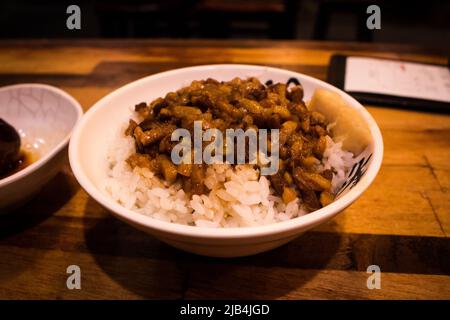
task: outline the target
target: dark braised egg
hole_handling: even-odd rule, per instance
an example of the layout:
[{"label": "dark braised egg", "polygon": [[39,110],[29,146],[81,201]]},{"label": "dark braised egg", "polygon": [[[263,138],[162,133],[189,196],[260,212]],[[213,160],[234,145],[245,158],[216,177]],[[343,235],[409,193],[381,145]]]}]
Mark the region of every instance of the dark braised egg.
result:
[{"label": "dark braised egg", "polygon": [[21,157],[20,150],[21,142],[20,137],[17,131],[9,124],[2,119],[0,119],[0,177],[15,169]]}]

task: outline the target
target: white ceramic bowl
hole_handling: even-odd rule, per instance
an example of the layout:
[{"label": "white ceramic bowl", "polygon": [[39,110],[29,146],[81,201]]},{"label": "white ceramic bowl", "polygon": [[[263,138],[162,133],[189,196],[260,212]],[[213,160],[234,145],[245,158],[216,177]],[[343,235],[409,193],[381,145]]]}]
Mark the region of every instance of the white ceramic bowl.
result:
[{"label": "white ceramic bowl", "polygon": [[[69,157],[71,166],[75,176],[81,185],[94,199],[120,219],[144,231],[177,248],[202,255],[225,257],[243,256],[262,252],[284,244],[298,236],[303,232],[330,219],[348,206],[358,198],[374,179],[380,167],[383,153],[383,144],[380,131],[374,120],[361,104],[342,91],[324,82],[305,75],[285,70],[261,66],[239,65],[207,65],[180,69],[153,75],[133,82],[111,93],[96,103],[86,114],[74,130],[69,147]],[[293,77],[298,79],[304,87],[305,99],[309,99],[316,88],[323,88],[337,92],[347,101],[349,105],[360,113],[367,123],[373,138],[373,144],[369,147],[371,155],[364,174],[354,187],[345,192],[333,203],[312,213],[287,221],[264,226],[240,228],[213,229],[182,225],[160,221],[124,208],[99,189],[101,182],[106,176],[106,155],[110,138],[129,120],[131,106],[143,101],[149,102],[158,97],[187,85],[193,80],[205,79],[209,77],[219,80],[230,80],[235,77],[245,77],[254,76],[264,82],[270,79],[276,82],[284,82]]]},{"label": "white ceramic bowl", "polygon": [[60,89],[48,85],[38,84],[19,84],[0,88],[0,117],[14,127],[19,132],[23,148],[26,144],[26,149],[37,155],[38,159],[30,165],[14,174],[0,180],[0,213],[4,213],[22,204],[40,190],[43,185],[56,175],[67,156],[67,147],[72,129],[81,118],[83,113],[81,106],[75,99]]}]

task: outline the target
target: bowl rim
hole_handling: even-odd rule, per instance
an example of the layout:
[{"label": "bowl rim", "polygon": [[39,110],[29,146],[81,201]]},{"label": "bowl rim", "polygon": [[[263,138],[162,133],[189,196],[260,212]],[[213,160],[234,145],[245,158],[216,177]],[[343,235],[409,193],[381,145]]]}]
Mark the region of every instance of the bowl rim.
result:
[{"label": "bowl rim", "polygon": [[[375,178],[381,166],[383,155],[383,142],[380,130],[376,122],[369,112],[355,99],[341,90],[323,81],[301,73],[283,69],[259,65],[237,64],[209,64],[175,69],[144,77],[129,83],[109,93],[94,104],[85,114],[80,122],[74,128],[69,145],[69,161],[75,177],[86,192],[100,204],[120,219],[128,222],[141,229],[146,230],[150,229],[156,232],[192,238],[225,239],[241,239],[256,238],[277,234],[284,234],[301,229],[307,229],[323,222],[338,214],[356,200],[369,186]],[[295,75],[317,84],[322,87],[339,93],[351,101],[351,105],[363,113],[365,121],[369,124],[374,146],[372,161],[364,176],[353,189],[334,202],[320,209],[299,217],[285,221],[261,226],[225,228],[213,228],[185,225],[158,220],[124,207],[99,190],[85,174],[78,160],[79,154],[80,137],[84,126],[97,111],[107,106],[109,101],[132,87],[150,80],[157,80],[176,73],[203,70],[221,70],[234,68],[281,73],[291,76]]]},{"label": "bowl rim", "polygon": [[0,188],[5,187],[17,181],[38,170],[64,148],[69,142],[70,137],[76,124],[80,122],[83,115],[83,110],[79,102],[69,94],[63,90],[47,84],[35,83],[22,83],[0,87],[0,92],[13,89],[30,88],[38,88],[48,90],[67,99],[75,109],[77,118],[71,129],[61,140],[58,144],[49,150],[44,156],[39,158],[39,159],[23,169],[15,173],[0,180]]}]

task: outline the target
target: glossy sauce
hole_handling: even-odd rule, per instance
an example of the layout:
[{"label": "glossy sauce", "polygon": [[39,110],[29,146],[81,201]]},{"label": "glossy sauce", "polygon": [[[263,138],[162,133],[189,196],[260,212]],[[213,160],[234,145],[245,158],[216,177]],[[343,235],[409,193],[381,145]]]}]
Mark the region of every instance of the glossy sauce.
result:
[{"label": "glossy sauce", "polygon": [[17,161],[9,165],[6,169],[7,170],[1,170],[0,175],[0,179],[2,179],[12,175],[16,173],[25,168],[34,162],[34,158],[32,154],[30,152],[23,150],[21,150]]}]

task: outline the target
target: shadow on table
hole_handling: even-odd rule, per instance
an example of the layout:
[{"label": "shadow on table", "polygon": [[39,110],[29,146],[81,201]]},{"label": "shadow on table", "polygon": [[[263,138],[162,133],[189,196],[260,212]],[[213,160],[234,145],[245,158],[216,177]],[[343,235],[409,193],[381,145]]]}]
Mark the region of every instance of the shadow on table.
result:
[{"label": "shadow on table", "polygon": [[23,205],[7,213],[0,216],[0,241],[12,235],[19,233],[40,223],[48,218],[57,211],[69,201],[73,195],[75,191],[68,176],[60,172],[52,179],[31,199]]},{"label": "shadow on table", "polygon": [[[348,261],[348,256],[342,257],[335,255],[341,245],[341,238],[338,233],[320,232],[308,232],[286,245],[268,252],[248,257],[236,258],[210,258],[187,253],[171,247],[111,216],[99,221],[95,226],[85,229],[86,246],[95,258],[99,266],[113,279],[126,289],[144,298],[159,298],[167,296],[167,286],[172,279],[178,280],[179,296],[180,298],[270,299],[288,296],[291,291],[301,289],[320,269],[333,268],[351,268],[352,261]],[[86,206],[99,206],[91,198]],[[142,275],[142,265],[148,265],[148,272]],[[140,267],[139,273],[129,268],[131,263],[132,268]],[[119,259],[127,264],[114,263]],[[171,287],[177,287],[171,282]]]},{"label": "shadow on table", "polygon": [[[69,201],[75,191],[68,177],[64,173],[59,173],[51,180],[30,200],[22,206],[14,210],[0,216],[0,244],[6,247],[11,244],[15,247],[19,246],[25,248],[29,247],[32,242],[36,240],[35,235],[32,230],[50,217]],[[4,270],[0,267],[0,279],[5,278],[10,278],[16,274],[20,274],[22,270],[19,266],[20,264],[16,263],[13,268],[8,268],[8,270]],[[27,261],[24,267],[32,266],[32,261],[40,258],[27,256]],[[54,233],[57,229],[53,228],[52,234],[47,236],[54,238],[58,235]],[[5,264],[1,264],[0,266],[5,266]]]}]

